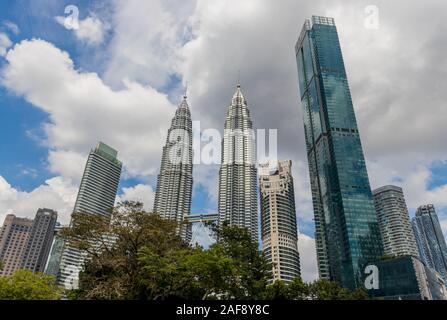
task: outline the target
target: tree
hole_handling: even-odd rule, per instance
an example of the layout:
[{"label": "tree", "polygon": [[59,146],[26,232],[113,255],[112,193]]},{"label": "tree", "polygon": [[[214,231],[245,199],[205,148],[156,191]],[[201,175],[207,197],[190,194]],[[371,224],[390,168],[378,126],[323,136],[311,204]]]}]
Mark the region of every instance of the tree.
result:
[{"label": "tree", "polygon": [[163,219],[157,214],[145,212],[139,203],[123,202],[111,211],[111,218],[83,213],[73,214],[72,226],[63,230],[60,234],[74,247],[87,253],[87,258],[84,269],[80,275],[79,290],[70,293],[69,297],[76,299],[149,299],[153,300],[177,298],[194,299],[251,299],[259,297],[266,287],[271,268],[259,251],[257,244],[251,238],[247,230],[226,224],[213,230],[219,241],[206,250],[200,247],[192,247],[185,243],[177,234],[178,227],[176,222]]},{"label": "tree", "polygon": [[153,251],[156,255],[163,256],[170,250],[180,250],[188,247],[175,232],[177,226],[175,222],[162,219],[159,215],[145,212],[141,203],[129,202],[123,202],[111,211],[111,218],[85,213],[75,213],[72,217],[72,226],[63,230],[61,234],[71,246],[87,253],[87,259],[83,272],[80,273],[79,290],[70,294],[70,298],[87,299],[142,299],[146,298],[147,291],[142,280],[139,256],[143,248]]},{"label": "tree", "polygon": [[72,226],[63,230],[61,234],[71,245],[87,253],[84,270],[80,273],[79,290],[69,292],[68,297],[72,299],[123,299],[128,300],[145,299],[149,300],[186,299],[194,300],[213,299],[287,299],[294,300],[317,299],[344,299],[365,298],[361,291],[353,293],[342,288],[338,284],[325,280],[320,280],[308,285],[298,278],[288,284],[278,281],[270,285],[268,283],[272,276],[271,266],[259,250],[258,245],[251,237],[247,229],[223,223],[219,226],[211,226],[217,241],[206,250],[198,246],[192,247],[181,239],[176,232],[180,228],[175,221],[165,220],[157,214],[145,212],[141,203],[123,202],[111,211],[111,218],[83,213],[73,214]]},{"label": "tree", "polygon": [[259,251],[257,242],[253,241],[249,232],[246,228],[242,228],[235,226],[230,226],[226,221],[220,226],[211,227],[218,241],[209,248],[209,253],[218,257],[222,257],[231,260],[232,274],[227,280],[226,287],[228,291],[225,298],[240,299],[258,299],[262,298],[269,279],[272,273],[272,269],[271,265]]},{"label": "tree", "polygon": [[194,248],[179,250],[170,250],[163,255],[159,255],[153,252],[152,248],[146,247],[141,251],[140,258],[142,272],[141,277],[146,290],[146,298],[152,300],[177,298],[197,300],[208,299],[214,299],[218,297],[227,296],[228,290],[228,279],[232,277],[234,269],[232,265],[232,261],[224,257],[216,256],[209,251],[205,251],[201,248]]},{"label": "tree", "polygon": [[363,300],[368,299],[368,296],[364,290],[359,289],[353,292],[343,288],[336,282],[322,279],[311,283],[305,283],[299,278],[295,278],[294,280],[287,284],[281,281],[276,281],[266,288],[264,299],[269,300],[276,300],[280,299],[285,300]]},{"label": "tree", "polygon": [[310,285],[304,282],[303,282],[301,278],[295,278],[288,286],[287,290],[288,292],[288,299],[291,300],[308,300],[310,295]]},{"label": "tree", "polygon": [[367,300],[371,299],[368,295],[366,291],[364,289],[360,288],[361,289],[356,289],[351,295],[351,300]]},{"label": "tree", "polygon": [[290,300],[288,286],[285,282],[281,281],[276,281],[272,284],[267,286],[263,296],[261,300]]},{"label": "tree", "polygon": [[309,293],[310,299],[315,300],[356,300],[360,299],[362,300],[368,298],[367,294],[363,290],[359,289],[353,292],[347,289],[341,287],[337,282],[331,281],[324,279],[320,279],[310,284],[309,289]]},{"label": "tree", "polygon": [[40,273],[34,273],[28,270],[18,270],[13,275],[9,276],[0,277],[0,300],[59,300],[61,297],[61,292],[54,282],[54,277],[46,276]]},{"label": "tree", "polygon": [[146,247],[141,250],[139,257],[141,271],[142,282],[146,288],[146,297],[150,299],[167,299],[172,298],[197,299],[259,299],[264,292],[267,281],[271,273],[271,267],[260,253],[257,244],[252,240],[248,230],[224,224],[220,228],[214,226],[213,230],[219,241],[205,251],[201,247],[177,249],[173,248],[168,250],[163,253],[154,251],[153,247]]}]

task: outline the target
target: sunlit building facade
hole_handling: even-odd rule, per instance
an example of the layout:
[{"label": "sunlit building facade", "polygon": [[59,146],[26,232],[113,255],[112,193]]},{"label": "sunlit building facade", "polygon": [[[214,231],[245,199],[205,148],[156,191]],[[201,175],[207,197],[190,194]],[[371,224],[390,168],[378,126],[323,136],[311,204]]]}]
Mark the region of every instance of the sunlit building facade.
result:
[{"label": "sunlit building facade", "polygon": [[419,255],[413,230],[411,224],[402,188],[392,185],[388,185],[375,189],[373,192],[375,206],[378,218],[379,226],[385,254],[390,257],[405,256],[411,256],[419,258]]},{"label": "sunlit building facade", "polygon": [[255,140],[252,122],[249,110],[240,85],[238,85],[227,114],[224,130],[224,136],[222,142],[222,161],[219,173],[219,184],[218,203],[219,225],[226,221],[231,225],[235,225],[248,229],[254,241],[258,242],[258,217],[257,182],[257,172],[255,160]]},{"label": "sunlit building facade", "polygon": [[0,271],[0,276],[7,276],[11,275],[16,271],[22,268],[23,256],[27,246],[31,229],[33,225],[33,220],[24,218],[19,218],[12,214],[8,214],[5,219],[2,227],[0,231],[0,260],[3,264],[3,268]]},{"label": "sunlit building facade", "polygon": [[296,215],[293,178],[291,171],[292,165],[292,161],[280,161],[272,169],[269,164],[259,166],[259,172],[260,194],[261,218],[261,229],[262,247],[263,253],[268,261],[272,264],[272,281],[281,280],[285,282],[291,282],[292,280],[301,276],[300,269],[300,260],[298,248],[298,236]]},{"label": "sunlit building facade", "polygon": [[[117,157],[118,152],[100,141],[97,147],[90,152],[83,175],[74,209],[74,213],[85,213],[110,217],[111,210],[114,206],[116,196],[122,168],[122,164]],[[79,274],[83,267],[86,256],[86,254],[71,246],[69,242],[64,244],[57,280],[58,284],[62,285],[68,289],[74,289],[78,288]]]},{"label": "sunlit building facade", "polygon": [[193,178],[192,174],[193,170],[192,131],[192,122],[186,94],[177,109],[168,132],[166,143],[163,149],[160,171],[158,176],[156,194],[154,205],[154,211],[166,219],[174,220],[178,222],[178,231],[182,238],[189,243],[191,240],[191,234],[190,229],[186,223],[188,217],[190,213],[193,182]]}]

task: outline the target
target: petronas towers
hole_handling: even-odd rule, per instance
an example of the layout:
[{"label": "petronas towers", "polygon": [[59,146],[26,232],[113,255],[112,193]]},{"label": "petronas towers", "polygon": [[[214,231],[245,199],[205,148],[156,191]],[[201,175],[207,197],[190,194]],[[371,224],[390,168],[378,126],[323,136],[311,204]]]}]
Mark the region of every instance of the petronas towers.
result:
[{"label": "petronas towers", "polygon": [[[219,194],[218,207],[219,225],[228,220],[229,224],[247,228],[255,241],[258,241],[257,171],[255,163],[255,137],[247,103],[242,93],[240,85],[238,85],[227,114],[222,143],[222,151],[221,166],[219,174]],[[160,172],[158,178],[154,210],[164,218],[174,220],[179,223],[179,234],[187,241],[191,241],[191,229],[186,226],[187,219],[190,213],[193,179],[192,174],[193,167],[192,130],[191,115],[185,95],[176,112],[169,129],[166,143],[163,149]]]},{"label": "petronas towers", "polygon": [[219,223],[226,221],[233,225],[247,228],[250,232],[254,241],[258,241],[257,175],[257,171],[255,163],[255,138],[250,113],[247,107],[247,103],[241,91],[239,84],[229,107],[225,124],[224,136],[222,142],[222,162],[219,174],[219,200],[218,204],[219,216]]},{"label": "petronas towers", "polygon": [[192,163],[192,124],[190,111],[186,99],[186,94],[177,109],[168,132],[166,143],[163,149],[160,172],[158,176],[156,195],[154,205],[154,210],[164,218],[174,220],[179,223],[179,234],[187,241],[191,241],[191,235],[188,228],[184,223],[190,212],[193,180],[192,173],[193,168]]}]

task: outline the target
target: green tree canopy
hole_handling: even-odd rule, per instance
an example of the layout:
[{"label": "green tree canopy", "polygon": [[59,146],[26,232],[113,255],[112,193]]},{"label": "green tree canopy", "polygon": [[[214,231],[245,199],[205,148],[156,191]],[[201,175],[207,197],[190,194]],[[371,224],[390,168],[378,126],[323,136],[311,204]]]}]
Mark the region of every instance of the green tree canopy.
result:
[{"label": "green tree canopy", "polygon": [[309,285],[309,298],[315,300],[354,300],[360,298],[360,291],[354,293],[346,289],[341,287],[337,282],[322,279],[316,281]]},{"label": "green tree canopy", "polygon": [[53,277],[45,276],[40,273],[34,273],[28,270],[18,270],[13,275],[0,277],[0,300],[59,300],[61,297],[61,291],[54,283]]},{"label": "green tree canopy", "polygon": [[283,281],[277,281],[267,287],[263,299],[270,300],[362,300],[369,298],[364,290],[357,290],[353,292],[343,288],[337,283],[323,279],[317,280],[312,283],[305,283],[299,278],[293,279],[293,281],[286,285]]},{"label": "green tree canopy", "polygon": [[211,226],[217,241],[206,250],[199,246],[193,247],[183,241],[177,234],[178,226],[175,222],[163,219],[157,214],[145,212],[141,203],[123,202],[111,211],[111,218],[83,213],[73,214],[72,226],[63,230],[62,234],[71,245],[86,252],[88,258],[80,275],[79,290],[73,291],[68,296],[74,299],[138,299],[161,300],[179,298],[195,300],[210,299],[290,299],[294,300],[313,299],[349,299],[355,297],[363,297],[360,291],[355,295],[331,282],[323,280],[307,285],[299,278],[287,285],[279,280],[270,286],[268,282],[271,277],[271,266],[259,251],[257,243],[253,241],[247,229],[231,226],[225,223],[219,227]]},{"label": "green tree canopy", "polygon": [[72,217],[72,226],[62,230],[61,234],[71,246],[87,252],[87,260],[84,270],[80,275],[79,290],[70,296],[82,299],[139,299],[146,298],[147,290],[142,280],[142,270],[139,258],[142,249],[151,250],[156,256],[165,257],[169,251],[187,250],[188,246],[176,234],[176,223],[162,219],[159,215],[145,212],[141,203],[123,202],[112,210],[110,219],[103,216],[84,213],[75,213]]}]

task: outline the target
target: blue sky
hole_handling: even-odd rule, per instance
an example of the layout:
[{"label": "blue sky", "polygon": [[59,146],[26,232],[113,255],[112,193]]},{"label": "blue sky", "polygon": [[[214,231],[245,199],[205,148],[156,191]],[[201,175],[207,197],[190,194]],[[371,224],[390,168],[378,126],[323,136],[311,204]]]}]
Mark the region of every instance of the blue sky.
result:
[{"label": "blue sky", "polygon": [[[42,143],[43,132],[41,128],[44,123],[49,121],[48,115],[35,107],[24,99],[8,91],[5,87],[0,87],[0,99],[1,111],[0,123],[4,137],[0,146],[2,156],[0,160],[0,172],[13,186],[23,191],[31,191],[43,183],[53,175],[46,169],[48,165],[46,161],[48,150]],[[65,3],[72,3],[76,1],[38,1],[24,0],[14,1],[10,0],[0,2],[0,22],[14,22],[20,29],[20,34],[15,34],[3,24],[0,30],[5,31],[13,42],[17,43],[24,39],[42,38],[55,43],[60,47],[69,52],[75,60],[79,53],[76,43],[71,38],[68,32],[57,24],[54,17],[64,11]],[[77,1],[79,5],[87,6],[90,1]],[[0,58],[0,67],[4,66],[5,60]],[[26,171],[32,171],[33,174],[27,174]]]}]

